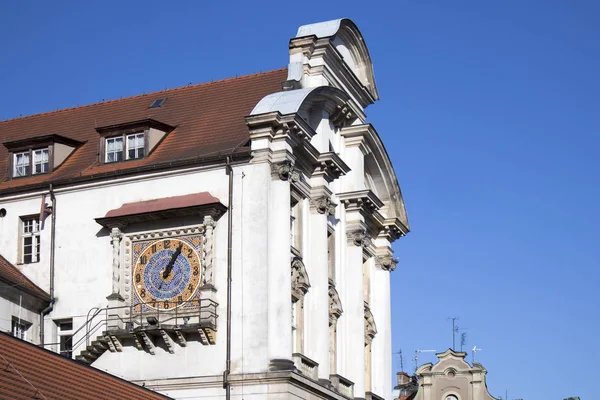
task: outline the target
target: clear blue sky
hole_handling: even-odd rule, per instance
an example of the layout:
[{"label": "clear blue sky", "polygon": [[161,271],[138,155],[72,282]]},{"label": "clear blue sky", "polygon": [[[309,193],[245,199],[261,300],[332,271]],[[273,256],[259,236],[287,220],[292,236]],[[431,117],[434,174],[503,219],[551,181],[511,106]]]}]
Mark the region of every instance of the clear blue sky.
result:
[{"label": "clear blue sky", "polygon": [[[5,1],[0,3],[0,119],[4,119],[211,80],[285,67],[288,59],[287,44],[299,25],[345,16],[356,21],[370,49],[381,100],[366,111],[385,141],[400,181],[413,231],[394,245],[401,263],[392,275],[394,348],[405,351],[405,370],[412,370],[411,356],[416,348],[443,350],[451,345],[451,329],[447,317],[460,315],[459,326],[468,328],[467,348],[482,347],[476,358],[488,369],[488,385],[492,395],[530,400],[546,400],[577,396],[590,400],[600,397],[595,375],[599,313],[599,249],[597,236],[600,163],[598,155],[600,144],[600,2],[579,0],[499,1],[484,0],[462,1],[322,2],[213,2],[85,2]],[[420,361],[433,361],[433,356],[424,354]]]}]

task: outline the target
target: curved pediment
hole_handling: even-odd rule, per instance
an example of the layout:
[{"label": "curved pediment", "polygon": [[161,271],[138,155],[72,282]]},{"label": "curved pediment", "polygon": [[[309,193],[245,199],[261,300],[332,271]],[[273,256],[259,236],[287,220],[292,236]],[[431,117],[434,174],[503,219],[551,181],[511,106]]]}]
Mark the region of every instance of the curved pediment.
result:
[{"label": "curved pediment", "polygon": [[320,86],[278,92],[266,96],[259,101],[250,114],[255,115],[277,112],[283,115],[297,113],[304,115],[306,111],[317,107],[328,112],[332,121],[336,125],[341,126],[350,125],[358,118],[365,119],[361,109],[353,104],[349,95],[340,89],[330,86]]},{"label": "curved pediment", "polygon": [[443,372],[449,369],[452,369],[456,371],[463,371],[470,370],[471,367],[465,360],[467,353],[463,352],[457,352],[451,349],[447,349],[447,350],[441,353],[436,354],[440,361],[434,365],[431,372]]},{"label": "curved pediment", "polygon": [[332,44],[342,57],[344,62],[357,78],[363,86],[370,94],[375,102],[379,98],[374,77],[372,61],[369,52],[362,34],[354,22],[346,18],[339,19],[301,26],[298,30],[296,38],[310,36],[314,36],[319,39],[328,38]]}]

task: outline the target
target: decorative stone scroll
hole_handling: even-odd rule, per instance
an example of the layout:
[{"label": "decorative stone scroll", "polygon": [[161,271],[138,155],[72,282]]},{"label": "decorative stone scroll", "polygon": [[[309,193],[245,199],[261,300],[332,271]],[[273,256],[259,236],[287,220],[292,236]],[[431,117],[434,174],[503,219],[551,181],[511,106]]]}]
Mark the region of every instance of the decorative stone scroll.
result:
[{"label": "decorative stone scroll", "polygon": [[347,237],[350,242],[357,246],[367,247],[371,245],[372,242],[370,237],[363,228],[351,230],[347,231]]},{"label": "decorative stone scroll", "polygon": [[291,283],[292,295],[297,299],[303,299],[305,295],[310,287],[310,283],[306,269],[302,261],[299,257],[295,257],[292,261],[291,268]]},{"label": "decorative stone scroll", "polygon": [[295,182],[299,181],[300,177],[300,173],[295,168],[291,161],[285,159],[285,161],[278,163],[271,164],[271,170],[272,174],[279,176],[280,180]]},{"label": "decorative stone scroll", "polygon": [[329,197],[324,196],[317,198],[310,198],[310,203],[311,207],[315,209],[319,214],[335,215],[335,209],[337,204],[333,203]]},{"label": "decorative stone scroll", "polygon": [[364,328],[365,340],[365,344],[370,344],[375,336],[377,332],[375,323],[374,318],[369,308],[365,306],[364,311]]},{"label": "decorative stone scroll", "polygon": [[339,318],[343,313],[341,302],[337,291],[333,285],[329,285],[329,321],[330,325],[335,324]]},{"label": "decorative stone scroll", "polygon": [[384,255],[382,256],[376,256],[375,259],[376,266],[380,268],[385,271],[394,271],[399,260],[391,255]]}]

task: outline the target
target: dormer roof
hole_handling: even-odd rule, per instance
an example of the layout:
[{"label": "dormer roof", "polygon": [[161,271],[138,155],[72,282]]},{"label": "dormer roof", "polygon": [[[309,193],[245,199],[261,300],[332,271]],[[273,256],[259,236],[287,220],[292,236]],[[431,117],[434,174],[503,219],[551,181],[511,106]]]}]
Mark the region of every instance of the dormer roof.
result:
[{"label": "dormer roof", "polygon": [[[282,82],[286,79],[287,69],[282,69],[263,73],[173,89],[24,117],[0,122],[0,140],[7,143],[24,142],[50,133],[60,135],[83,143],[60,166],[50,173],[10,180],[9,151],[5,146],[0,146],[0,195],[13,192],[45,188],[51,183],[58,185],[94,179],[105,179],[117,176],[206,163],[222,159],[224,154],[249,158],[249,149],[245,146],[249,140],[249,133],[244,117],[248,115],[259,100],[268,94],[280,91]],[[147,157],[120,163],[105,164],[100,162],[99,147],[100,139],[98,129],[122,126],[138,121],[155,121],[175,129],[166,136]],[[154,99],[167,98],[160,107],[149,108]]]}]

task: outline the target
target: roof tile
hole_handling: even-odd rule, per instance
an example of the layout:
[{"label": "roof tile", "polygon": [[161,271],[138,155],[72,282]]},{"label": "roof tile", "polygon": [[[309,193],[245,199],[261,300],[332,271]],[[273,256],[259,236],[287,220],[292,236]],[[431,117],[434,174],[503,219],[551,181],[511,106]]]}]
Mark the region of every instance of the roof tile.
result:
[{"label": "roof tile", "polygon": [[12,286],[17,287],[34,296],[46,301],[50,301],[50,295],[47,293],[26,277],[20,270],[1,255],[0,256],[0,280],[1,280]]},{"label": "roof tile", "polygon": [[[286,68],[273,71],[208,83],[188,86],[164,91],[24,117],[0,122],[0,139],[5,142],[51,134],[56,134],[84,142],[65,162],[52,173],[10,180],[8,168],[9,154],[5,146],[0,146],[0,191],[86,176],[132,170],[136,168],[191,158],[206,158],[214,155],[231,153],[236,149],[245,146],[250,137],[244,118],[264,96],[281,90],[281,84],[286,78]],[[144,159],[101,165],[98,161],[100,137],[94,128],[125,123],[150,118],[176,127],[150,155]],[[166,96],[167,101],[159,108],[148,108],[152,101]]]},{"label": "roof tile", "polygon": [[13,337],[5,333],[0,332],[0,398],[16,400],[44,399],[51,400],[137,400],[141,399],[156,400],[172,399],[86,365],[77,362]]}]

